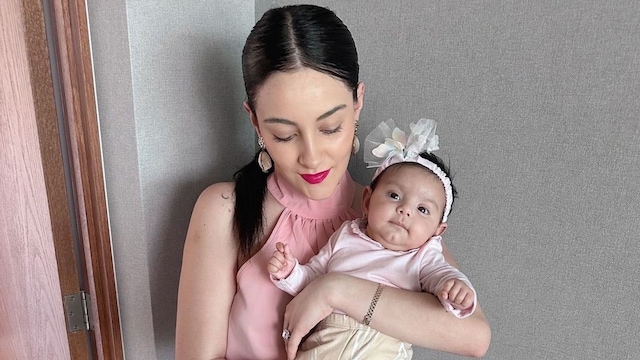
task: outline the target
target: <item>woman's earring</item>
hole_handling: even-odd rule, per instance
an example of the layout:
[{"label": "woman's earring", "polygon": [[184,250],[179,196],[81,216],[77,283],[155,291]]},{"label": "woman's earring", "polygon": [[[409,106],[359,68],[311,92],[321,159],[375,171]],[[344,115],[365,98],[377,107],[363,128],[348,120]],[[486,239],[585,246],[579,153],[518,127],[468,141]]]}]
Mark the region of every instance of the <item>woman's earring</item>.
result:
[{"label": "woman's earring", "polygon": [[266,150],[266,148],[262,137],[259,137],[258,141],[258,145],[259,145],[261,149],[257,160],[258,164],[261,169],[263,173],[267,173],[272,169],[273,165],[272,159]]},{"label": "woman's earring", "polygon": [[356,120],[355,122],[354,139],[353,137],[352,148],[352,155],[354,155],[358,152],[360,147],[360,143],[358,138],[357,136],[358,124],[358,120]]}]

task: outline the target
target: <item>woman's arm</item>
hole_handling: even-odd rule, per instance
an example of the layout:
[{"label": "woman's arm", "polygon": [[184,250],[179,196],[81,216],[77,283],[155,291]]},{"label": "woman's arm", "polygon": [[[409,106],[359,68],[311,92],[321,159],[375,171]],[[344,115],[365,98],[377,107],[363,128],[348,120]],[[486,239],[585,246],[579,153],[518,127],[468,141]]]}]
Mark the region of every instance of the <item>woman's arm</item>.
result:
[{"label": "woman's arm", "polygon": [[[446,312],[442,305],[433,294],[408,291],[389,287],[385,287],[378,301],[370,326],[384,333],[407,342],[423,347],[462,355],[480,357],[486,353],[490,340],[490,328],[481,310],[478,306],[474,314],[464,319],[460,319]],[[377,284],[353,277],[342,275],[343,278],[334,279],[335,290],[330,292],[329,300],[334,306],[358,320],[364,318],[376,290]]]},{"label": "woman's arm", "polygon": [[176,334],[176,359],[223,359],[226,353],[228,318],[236,286],[235,281],[238,251],[232,229],[232,219],[234,208],[233,183],[219,183],[208,187],[200,196],[193,210],[184,248],[178,298]]},{"label": "woman's arm", "polygon": [[[461,355],[480,357],[484,355],[488,349],[491,337],[491,330],[479,304],[474,314],[464,319],[460,319],[446,312],[435,296],[430,294],[385,287],[375,309],[370,325],[377,330],[399,339],[419,346]],[[291,332],[288,348],[290,359],[294,354],[301,339],[313,326],[334,309],[339,309],[356,320],[362,320],[367,312],[377,288],[376,283],[339,273],[330,273],[316,280],[291,301],[285,313],[285,323]],[[444,253],[449,262],[455,264],[446,247]]]}]

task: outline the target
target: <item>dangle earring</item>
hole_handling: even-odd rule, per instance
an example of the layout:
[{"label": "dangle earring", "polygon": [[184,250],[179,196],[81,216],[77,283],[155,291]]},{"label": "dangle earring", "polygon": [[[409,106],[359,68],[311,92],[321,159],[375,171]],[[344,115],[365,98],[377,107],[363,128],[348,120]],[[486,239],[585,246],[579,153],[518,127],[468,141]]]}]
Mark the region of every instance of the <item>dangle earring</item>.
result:
[{"label": "dangle earring", "polygon": [[260,151],[257,161],[259,166],[263,173],[267,173],[272,169],[273,165],[273,163],[271,158],[266,149],[263,138],[260,135],[258,139],[258,144],[261,150]]},{"label": "dangle earring", "polygon": [[352,144],[352,155],[354,155],[359,151],[360,145],[360,144],[359,140],[357,136],[358,125],[358,121],[356,118],[355,123],[354,136]]}]

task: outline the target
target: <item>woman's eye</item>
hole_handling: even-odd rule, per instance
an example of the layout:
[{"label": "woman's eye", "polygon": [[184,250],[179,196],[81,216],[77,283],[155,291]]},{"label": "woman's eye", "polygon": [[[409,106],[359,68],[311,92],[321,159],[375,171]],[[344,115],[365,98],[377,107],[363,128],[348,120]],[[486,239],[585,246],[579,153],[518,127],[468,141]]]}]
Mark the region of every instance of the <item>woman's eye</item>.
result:
[{"label": "woman's eye", "polygon": [[396,193],[392,192],[390,194],[389,192],[389,197],[395,200],[397,200],[401,197]]},{"label": "woman's eye", "polygon": [[341,131],[342,130],[342,126],[341,125],[333,129],[326,130],[322,130],[321,132],[326,135],[329,135],[337,133]]},{"label": "woman's eye", "polygon": [[294,135],[289,136],[285,138],[277,137],[279,136],[274,135],[274,141],[279,142],[286,142],[291,141],[294,137]]},{"label": "woman's eye", "polygon": [[418,206],[418,210],[420,213],[427,214],[428,214],[428,209],[424,207],[420,206],[419,208]]}]

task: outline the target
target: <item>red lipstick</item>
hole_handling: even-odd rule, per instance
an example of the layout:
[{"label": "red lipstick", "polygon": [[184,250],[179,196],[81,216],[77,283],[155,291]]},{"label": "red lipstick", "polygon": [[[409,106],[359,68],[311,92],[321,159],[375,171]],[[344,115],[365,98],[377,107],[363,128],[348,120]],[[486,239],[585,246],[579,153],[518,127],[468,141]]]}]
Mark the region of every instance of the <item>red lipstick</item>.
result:
[{"label": "red lipstick", "polygon": [[301,174],[301,177],[306,181],[311,184],[317,184],[322,182],[328,175],[330,171],[331,170],[325,170],[325,171],[314,174]]}]

